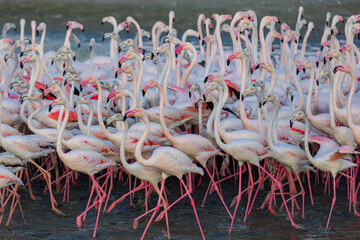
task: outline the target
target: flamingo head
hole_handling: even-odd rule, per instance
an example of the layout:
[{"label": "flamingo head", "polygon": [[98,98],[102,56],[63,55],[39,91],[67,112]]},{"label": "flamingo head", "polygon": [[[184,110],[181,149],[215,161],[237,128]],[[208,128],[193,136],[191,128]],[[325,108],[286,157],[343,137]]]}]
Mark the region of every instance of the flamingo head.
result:
[{"label": "flamingo head", "polygon": [[220,79],[220,76],[218,75],[209,75],[205,77],[204,82],[204,83],[209,82],[216,81],[216,83],[219,77]]},{"label": "flamingo head", "polygon": [[232,60],[237,59],[242,59],[243,55],[241,52],[235,52],[231,54],[230,54],[227,59],[227,66],[229,66],[229,64],[230,64]]},{"label": "flamingo head", "polygon": [[290,119],[290,127],[291,129],[295,121],[297,121],[305,119],[306,117],[305,113],[303,111],[299,111],[293,115]]},{"label": "flamingo head", "polygon": [[66,103],[65,99],[61,97],[59,98],[58,98],[52,101],[50,105],[49,103],[49,107],[48,109],[50,113],[52,109],[53,108],[57,105],[65,105]]},{"label": "flamingo head", "polygon": [[81,83],[81,79],[79,75],[77,74],[75,74],[70,76],[66,78],[65,77],[64,84],[65,85],[71,81],[75,81],[76,82]]},{"label": "flamingo head", "polygon": [[302,20],[304,14],[304,10],[302,6],[299,7],[299,13]]},{"label": "flamingo head", "polygon": [[205,101],[210,92],[216,89],[219,89],[219,84],[215,82],[211,82],[205,89],[203,93],[203,95],[204,101]]},{"label": "flamingo head", "polygon": [[80,85],[81,87],[81,91],[85,86],[86,85],[90,83],[93,84],[93,83],[97,83],[96,82],[95,78],[92,77],[88,77],[81,81]]},{"label": "flamingo head", "polygon": [[346,44],[344,45],[339,49],[341,53],[348,52],[349,52],[353,49],[352,48],[350,44]]},{"label": "flamingo head", "polygon": [[219,17],[219,14],[215,13],[214,12],[211,16],[211,19],[217,20],[215,19]]},{"label": "flamingo head", "polygon": [[265,16],[262,20],[262,22],[266,25],[271,22],[276,22],[280,23],[279,19],[275,16]]},{"label": "flamingo head", "polygon": [[261,63],[259,62],[257,63],[252,66],[250,72],[251,70],[251,74],[253,74],[253,72],[257,69],[261,68],[261,69],[265,67],[265,63]]},{"label": "flamingo head", "polygon": [[116,19],[112,16],[106,16],[108,17],[103,17],[101,23],[102,25],[107,22],[108,22],[114,25],[115,27],[117,24],[117,23]]},{"label": "flamingo head", "polygon": [[203,38],[202,43],[202,45],[205,45],[205,43],[210,42],[214,43],[215,42],[215,38],[214,35],[210,35],[208,36]]},{"label": "flamingo head", "polygon": [[42,21],[36,29],[36,35],[38,36],[40,32],[41,31],[46,29],[46,24],[43,22]]},{"label": "flamingo head", "polygon": [[13,89],[14,87],[25,88],[29,88],[30,86],[30,84],[28,82],[24,81],[13,81],[15,82],[11,82],[9,86],[9,89]]},{"label": "flamingo head", "polygon": [[142,91],[143,95],[143,97],[149,88],[159,87],[159,85],[155,80],[151,80],[143,87]]},{"label": "flamingo head", "polygon": [[349,74],[351,75],[353,74],[352,71],[351,67],[348,65],[337,65],[333,70],[334,75],[335,73],[341,71],[339,72],[344,72]]},{"label": "flamingo head", "polygon": [[69,28],[72,29],[78,28],[84,32],[84,28],[83,24],[79,23],[75,21],[68,21],[66,25],[68,30]]},{"label": "flamingo head", "polygon": [[36,61],[36,55],[32,54],[25,56],[21,59],[20,64],[20,68],[22,69],[25,64],[29,62],[33,62]]},{"label": "flamingo head", "polygon": [[272,102],[275,106],[275,104],[278,105],[279,103],[279,98],[277,96],[273,95],[267,95],[265,96],[260,100],[259,104],[259,108],[268,102]]},{"label": "flamingo head", "polygon": [[108,126],[113,122],[116,121],[125,121],[126,117],[125,119],[124,116],[121,114],[115,114],[112,116],[107,118],[105,122],[107,127]]},{"label": "flamingo head", "polygon": [[24,94],[22,97],[22,101],[31,100],[29,101],[34,101],[38,100],[39,97],[37,95],[33,94]]},{"label": "flamingo head", "polygon": [[322,78],[328,76],[326,77],[331,77],[330,72],[326,69],[325,69],[321,71],[317,77],[316,82],[316,83],[319,87],[319,80]]},{"label": "flamingo head", "polygon": [[129,117],[142,117],[144,115],[144,111],[142,109],[138,108],[135,109],[126,111],[125,115],[124,113],[124,118],[123,116],[124,121]]},{"label": "flamingo head", "polygon": [[199,84],[198,83],[194,83],[189,90],[189,98],[191,98],[191,93],[194,91],[201,89]]},{"label": "flamingo head", "polygon": [[336,57],[336,54],[340,52],[338,50],[335,50],[331,51],[324,56],[324,66],[329,59],[330,61],[334,58],[332,57]]},{"label": "flamingo head", "polygon": [[311,62],[307,61],[306,61],[302,63],[299,61],[299,65],[298,65],[296,73],[299,74],[299,73],[302,69],[304,73],[306,68],[311,68],[312,66]]},{"label": "flamingo head", "polygon": [[84,97],[77,99],[74,104],[74,109],[80,104],[87,104],[87,105],[91,104],[91,101],[89,97]]},{"label": "flamingo head", "polygon": [[247,88],[243,93],[241,96],[241,101],[244,101],[245,97],[251,95],[255,94],[257,91],[256,87],[254,85],[253,87]]},{"label": "flamingo head", "polygon": [[128,59],[129,61],[128,56],[128,54],[124,54],[123,56],[119,58],[119,65],[118,63],[119,67],[120,68],[121,68],[123,63],[127,61]]},{"label": "flamingo head", "polygon": [[122,67],[118,69],[115,73],[115,78],[119,77],[117,76],[123,73],[132,73],[133,71],[133,69],[131,67],[127,66],[123,67]]},{"label": "flamingo head", "polygon": [[108,95],[107,102],[109,102],[112,98],[117,97],[117,98],[122,96],[122,95],[121,91],[117,90],[119,91],[114,91]]},{"label": "flamingo head", "polygon": [[281,25],[281,29],[282,31],[286,31],[291,29],[289,25],[285,23],[282,23]]},{"label": "flamingo head", "polygon": [[175,53],[175,57],[177,57],[177,55],[183,50],[187,50],[183,47],[186,47],[186,44],[182,44],[184,45],[180,45],[180,46],[176,48]]}]

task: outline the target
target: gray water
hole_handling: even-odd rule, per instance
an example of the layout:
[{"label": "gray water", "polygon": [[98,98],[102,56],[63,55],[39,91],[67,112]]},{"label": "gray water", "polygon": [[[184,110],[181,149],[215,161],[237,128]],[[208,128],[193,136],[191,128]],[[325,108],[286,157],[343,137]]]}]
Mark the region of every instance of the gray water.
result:
[{"label": "gray water", "polygon": [[[179,36],[188,28],[196,29],[197,16],[202,12],[209,18],[212,13],[233,14],[237,11],[251,9],[255,11],[259,22],[263,16],[274,15],[294,29],[300,4],[304,7],[304,17],[308,22],[312,21],[315,25],[315,31],[311,33],[309,43],[319,47],[327,12],[344,16],[344,18],[354,14],[358,14],[360,9],[360,1],[352,0],[341,1],[327,0],[309,0],[305,1],[289,0],[258,1],[250,0],[224,0],[220,1],[212,0],[191,0],[176,1],[160,0],[156,1],[138,0],[64,0],[60,1],[50,0],[45,1],[39,0],[1,0],[0,23],[13,22],[19,26],[20,17],[26,19],[26,36],[31,37],[30,20],[36,20],[37,24],[44,21],[47,25],[47,36],[45,44],[45,51],[57,49],[63,44],[67,21],[74,20],[84,24],[85,34],[78,29],[73,31],[82,41],[82,47],[76,50],[82,60],[89,57],[88,46],[90,38],[94,37],[97,41],[96,53],[103,56],[108,50],[109,39],[103,44],[101,40],[104,33],[112,31],[112,26],[108,23],[101,26],[101,19],[106,16],[114,16],[118,22],[124,21],[127,16],[133,16],[144,30],[150,31],[154,23],[159,20],[168,23],[168,14],[170,10],[175,10],[176,20],[173,26],[178,30]],[[123,40],[135,36],[135,27],[132,25],[128,36],[125,31],[120,34]],[[338,23],[338,27],[343,34],[344,23]],[[306,26],[302,30],[303,37],[306,31]],[[10,36],[19,37],[10,32]],[[225,45],[230,43],[229,41],[225,41]],[[344,34],[338,38],[344,38]]]},{"label": "gray water", "polygon": [[[88,41],[93,37],[97,39],[96,55],[106,55],[109,42],[101,43],[102,34],[113,30],[110,24],[101,25],[102,17],[112,15],[120,22],[130,15],[136,19],[143,29],[150,31],[152,26],[157,20],[168,21],[168,12],[173,9],[176,13],[176,20],[174,26],[180,34],[189,28],[196,28],[196,21],[199,13],[205,13],[208,18],[213,13],[233,14],[237,11],[252,9],[256,12],[259,20],[266,15],[274,15],[294,28],[299,5],[304,6],[304,18],[315,23],[315,30],[310,36],[310,43],[318,48],[327,11],[346,17],[360,12],[360,1],[299,1],[291,0],[269,1],[234,0],[208,1],[201,0],[193,1],[152,1],[82,0],[44,1],[36,0],[0,0],[0,24],[11,22],[19,23],[20,18],[26,18],[26,35],[30,38],[30,20],[36,20],[38,24],[43,21],[47,23],[47,35],[45,43],[45,51],[54,50],[62,45],[66,29],[65,25],[68,20],[75,20],[84,24],[85,34],[78,30],[73,31],[83,41],[80,49],[73,48],[84,60],[88,55]],[[266,195],[266,191],[261,192],[256,202],[254,209],[247,222],[243,223],[243,216],[246,205],[247,197],[245,193],[240,205],[232,235],[228,235],[230,220],[215,193],[210,196],[204,208],[199,207],[208,185],[206,180],[201,187],[194,192],[194,198],[205,235],[209,239],[235,239],[270,238],[295,239],[334,238],[358,238],[360,220],[348,211],[345,183],[338,190],[338,196],[329,230],[325,230],[326,223],[331,204],[332,196],[323,196],[323,184],[313,189],[315,204],[311,207],[308,192],[306,198],[305,219],[302,221],[300,212],[295,213],[295,222],[302,226],[301,230],[294,230],[288,221],[284,210],[273,217],[268,210],[258,209]],[[31,200],[26,189],[19,190],[28,226],[23,225],[18,208],[15,212],[10,231],[0,226],[0,239],[13,239],[76,239],[91,238],[96,215],[94,210],[89,213],[86,221],[81,229],[76,227],[75,219],[85,208],[89,194],[88,183],[84,177],[80,181],[81,189],[71,188],[70,203],[62,203],[62,194],[56,194],[56,198],[60,205],[59,208],[68,215],[60,217],[51,211],[48,195],[42,195],[44,182],[34,181],[33,186],[37,201]],[[139,239],[148,219],[140,220],[138,230],[132,230],[132,220],[143,213],[143,192],[135,194],[136,209],[130,208],[127,200],[120,204],[109,214],[101,215],[97,237],[107,239]],[[174,239],[200,239],[200,234],[188,200],[184,199],[169,212],[171,234]],[[166,230],[165,221],[152,224],[146,239],[162,239]],[[228,205],[238,192],[232,181],[226,181],[222,186],[225,200]],[[170,203],[179,195],[178,181],[171,178],[167,186],[170,191],[169,197]],[[110,199],[110,203],[118,198],[127,191],[127,186],[115,182],[115,188]],[[125,32],[121,33],[122,40],[134,36],[135,32],[132,25],[129,36]],[[151,195],[150,206],[154,206],[157,198],[155,194]],[[9,36],[18,39],[18,33],[10,32]],[[342,33],[344,23],[338,23],[339,28]]]}]

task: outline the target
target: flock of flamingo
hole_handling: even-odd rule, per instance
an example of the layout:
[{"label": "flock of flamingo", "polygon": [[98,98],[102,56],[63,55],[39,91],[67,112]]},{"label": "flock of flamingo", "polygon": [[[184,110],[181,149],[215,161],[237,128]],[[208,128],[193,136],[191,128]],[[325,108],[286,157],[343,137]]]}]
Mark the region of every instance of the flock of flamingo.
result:
[{"label": "flock of flamingo", "polygon": [[[110,41],[109,56],[94,56],[95,39],[90,39],[90,59],[82,63],[76,60],[76,53],[71,47],[70,40],[80,46],[80,40],[72,32],[76,29],[84,30],[84,25],[75,21],[68,21],[64,44],[57,51],[43,52],[47,24],[31,22],[32,39],[24,38],[25,19],[20,20],[20,39],[15,41],[6,37],[7,31],[17,26],[7,22],[2,30],[0,68],[1,75],[0,114],[0,143],[5,152],[0,154],[1,220],[9,208],[7,227],[16,208],[20,210],[25,222],[18,187],[27,188],[31,198],[35,200],[30,183],[38,178],[45,181],[44,193],[49,192],[52,211],[62,215],[52,191],[63,192],[63,202],[69,202],[70,186],[76,186],[80,174],[88,175],[92,186],[85,210],[75,219],[79,229],[91,209],[98,211],[93,234],[95,238],[101,212],[109,212],[128,197],[132,203],[135,194],[145,193],[145,213],[135,219],[132,227],[137,228],[140,219],[151,215],[141,238],[143,239],[152,222],[165,218],[168,236],[170,240],[169,212],[173,206],[185,197],[189,198],[202,238],[205,239],[192,194],[208,177],[209,183],[201,206],[205,207],[207,196],[215,192],[229,220],[231,234],[241,197],[246,193],[247,199],[244,221],[249,217],[260,190],[266,193],[260,209],[267,207],[272,214],[285,209],[292,227],[301,228],[293,220],[295,211],[305,217],[305,196],[314,204],[311,187],[322,183],[326,194],[334,193],[326,228],[329,226],[338,188],[346,189],[350,210],[360,217],[356,207],[360,184],[357,180],[359,162],[360,126],[360,98],[353,95],[360,89],[356,77],[360,72],[360,53],[354,42],[355,35],[360,36],[360,14],[348,17],[345,24],[343,46],[339,42],[339,21],[344,22],[343,16],[327,14],[320,49],[316,54],[306,53],[307,40],[314,28],[314,23],[305,21],[301,6],[294,30],[274,16],[263,16],[259,25],[255,11],[238,11],[234,16],[214,14],[209,19],[200,13],[197,22],[197,30],[187,29],[180,40],[174,27],[175,13],[170,11],[168,25],[158,20],[150,32],[142,29],[131,16],[119,24],[113,16],[102,18],[102,24],[109,23],[113,25],[113,32],[103,34],[103,41]],[[168,200],[165,181],[170,175],[179,178],[181,196],[171,204]],[[230,179],[237,183],[238,193],[230,204],[224,201],[221,184]],[[109,198],[114,193],[114,178],[128,183],[129,191],[110,204]],[[122,41],[119,34],[124,29],[128,31],[132,24],[138,29],[135,37]],[[224,51],[221,32],[229,33],[232,43],[228,51]],[[153,192],[159,194],[155,208],[148,209],[148,197]],[[279,40],[281,55],[273,53],[273,42]],[[152,41],[152,50],[144,48],[143,41],[144,36]],[[303,39],[300,32],[305,25],[307,29]],[[40,43],[36,37],[41,34]]]}]

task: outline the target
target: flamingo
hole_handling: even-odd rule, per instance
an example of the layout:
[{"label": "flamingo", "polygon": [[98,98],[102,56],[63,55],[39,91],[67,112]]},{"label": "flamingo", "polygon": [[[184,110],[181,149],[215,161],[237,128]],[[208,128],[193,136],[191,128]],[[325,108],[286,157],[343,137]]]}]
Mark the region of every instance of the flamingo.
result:
[{"label": "flamingo", "polygon": [[99,204],[97,217],[93,235],[95,238],[100,214],[101,206],[105,199],[107,194],[95,179],[94,176],[97,173],[107,168],[116,165],[113,161],[108,159],[101,154],[97,152],[89,150],[82,149],[78,149],[74,150],[64,153],[62,147],[61,143],[63,133],[66,125],[69,118],[69,112],[70,114],[68,103],[62,98],[54,100],[54,104],[58,104],[65,105],[65,116],[63,121],[59,132],[57,136],[56,149],[59,157],[71,170],[80,172],[89,175],[92,182],[92,190],[89,199],[89,204],[91,199],[93,191],[96,190],[99,199],[95,201],[92,205],[87,207],[83,213],[76,218],[77,226],[80,227],[82,222],[81,218],[92,208],[97,204]]},{"label": "flamingo", "polygon": [[160,122],[163,131],[165,135],[169,140],[171,142],[172,146],[188,155],[192,159],[194,159],[202,165],[208,174],[211,180],[215,186],[215,189],[228,213],[231,218],[231,214],[226,205],[211,174],[206,166],[209,159],[217,155],[221,155],[219,149],[216,149],[209,139],[196,134],[175,135],[171,135],[166,126],[164,115],[164,106],[165,102],[164,96],[164,92],[161,86],[155,81],[149,81],[143,88],[144,93],[150,88],[158,87],[161,95],[160,102]]},{"label": "flamingo", "polygon": [[[339,173],[345,176],[350,178],[352,182],[352,190],[351,194],[355,194],[355,183],[353,178],[341,172],[351,167],[356,167],[357,165],[345,159],[344,156],[347,154],[360,154],[360,152],[355,151],[354,147],[346,145],[340,146],[336,143],[330,139],[322,137],[312,137],[310,140],[307,131],[305,133],[305,143],[304,141],[306,155],[309,161],[317,168],[325,172],[331,172],[333,179],[333,187],[334,195],[331,208],[326,227],[328,229],[334,205],[336,201],[336,184],[335,180],[337,173]],[[304,112],[301,111],[294,114],[290,120],[290,124],[297,120],[305,120],[306,130],[310,129],[309,128],[309,122]],[[320,148],[315,156],[313,157],[310,152],[309,147],[309,140],[315,141],[316,143],[320,144]],[[356,213],[356,205],[354,200],[354,210]]]},{"label": "flamingo", "polygon": [[164,188],[165,179],[170,176],[173,175],[179,179],[187,193],[194,211],[201,234],[202,238],[205,239],[198,216],[196,210],[195,204],[187,187],[182,179],[182,176],[187,173],[197,173],[203,176],[203,170],[192,163],[190,159],[186,154],[175,148],[171,147],[160,147],[154,150],[150,158],[144,159],[141,153],[141,149],[144,142],[149,132],[149,120],[145,113],[142,109],[136,109],[127,111],[124,116],[125,119],[131,116],[139,117],[143,119],[146,125],[146,129],[136,146],[135,155],[136,158],[139,163],[147,167],[155,167],[159,169],[162,173],[162,177],[160,193],[158,202],[153,214],[147,225],[143,234],[142,239],[144,238],[147,230],[160,207],[160,202],[161,198]]}]

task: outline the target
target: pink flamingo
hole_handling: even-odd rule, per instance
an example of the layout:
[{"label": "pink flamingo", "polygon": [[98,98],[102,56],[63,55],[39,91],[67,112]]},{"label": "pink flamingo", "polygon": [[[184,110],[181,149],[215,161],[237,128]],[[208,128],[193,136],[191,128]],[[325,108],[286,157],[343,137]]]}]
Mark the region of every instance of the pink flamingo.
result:
[{"label": "pink flamingo", "polygon": [[229,215],[231,218],[231,214],[227,207],[219,190],[217,185],[212,177],[212,175],[209,171],[207,167],[207,163],[209,159],[217,155],[221,155],[219,149],[216,149],[209,139],[196,134],[171,135],[166,126],[164,115],[164,106],[165,102],[164,95],[164,90],[157,82],[152,80],[147,83],[143,88],[143,92],[146,92],[149,88],[153,88],[155,87],[159,89],[161,95],[160,102],[160,121],[163,131],[165,135],[169,140],[173,146],[186,154],[192,159],[194,159],[202,165],[208,174],[210,178],[214,185],[216,191]]},{"label": "pink flamingo", "polygon": [[[54,104],[58,104],[65,105],[65,116],[63,121],[59,132],[57,137],[56,150],[60,159],[64,162],[64,164],[74,171],[77,171],[89,175],[92,182],[92,188],[89,199],[88,205],[84,212],[76,218],[77,226],[81,227],[82,222],[81,218],[92,208],[99,204],[98,211],[93,237],[96,237],[96,232],[100,214],[101,206],[105,199],[107,194],[95,179],[94,176],[97,173],[107,168],[115,165],[115,163],[105,157],[101,154],[97,152],[89,150],[82,149],[78,149],[70,151],[66,153],[63,152],[62,147],[61,141],[64,130],[69,117],[69,106],[63,98],[59,98],[54,101]],[[96,190],[98,199],[90,206],[89,205],[94,190]],[[111,170],[110,172],[107,174],[111,174]]]},{"label": "pink flamingo", "polygon": [[[345,159],[345,155],[350,154],[360,154],[360,152],[355,151],[354,147],[346,145],[340,146],[330,139],[322,137],[313,137],[309,138],[307,130],[305,133],[305,143],[304,141],[306,155],[310,162],[317,168],[325,172],[330,172],[333,177],[333,187],[334,195],[331,208],[326,227],[328,229],[334,205],[336,201],[336,180],[335,180],[337,173],[339,173],[344,176],[350,178],[353,183],[352,190],[353,188],[352,194],[356,193],[355,192],[355,182],[353,182],[353,178],[341,172],[351,167],[356,167],[357,165]],[[305,121],[306,129],[309,130],[309,123],[306,116],[304,112],[301,111],[294,114],[290,120],[291,125],[294,121],[303,119]],[[314,141],[319,144],[320,144],[320,148],[315,156],[313,157],[310,152],[309,147],[309,140]],[[355,200],[354,202],[354,209],[356,212]]]},{"label": "pink flamingo", "polygon": [[153,167],[157,168],[161,170],[163,179],[161,182],[161,186],[160,193],[157,205],[152,216],[149,221],[146,227],[141,239],[144,239],[146,232],[159,209],[160,205],[161,198],[164,188],[165,179],[170,176],[174,175],[179,179],[185,189],[190,200],[194,211],[201,234],[202,238],[205,239],[198,216],[196,210],[195,203],[191,196],[191,195],[182,178],[183,175],[187,173],[197,173],[203,175],[203,170],[195,165],[186,154],[175,148],[171,147],[160,147],[154,150],[150,158],[144,159],[141,153],[141,149],[144,142],[149,132],[149,120],[144,111],[140,109],[135,109],[126,112],[124,116],[125,119],[130,116],[139,117],[143,119],[146,125],[146,129],[144,133],[137,144],[135,152],[135,156],[138,162],[143,165],[147,167]]}]

